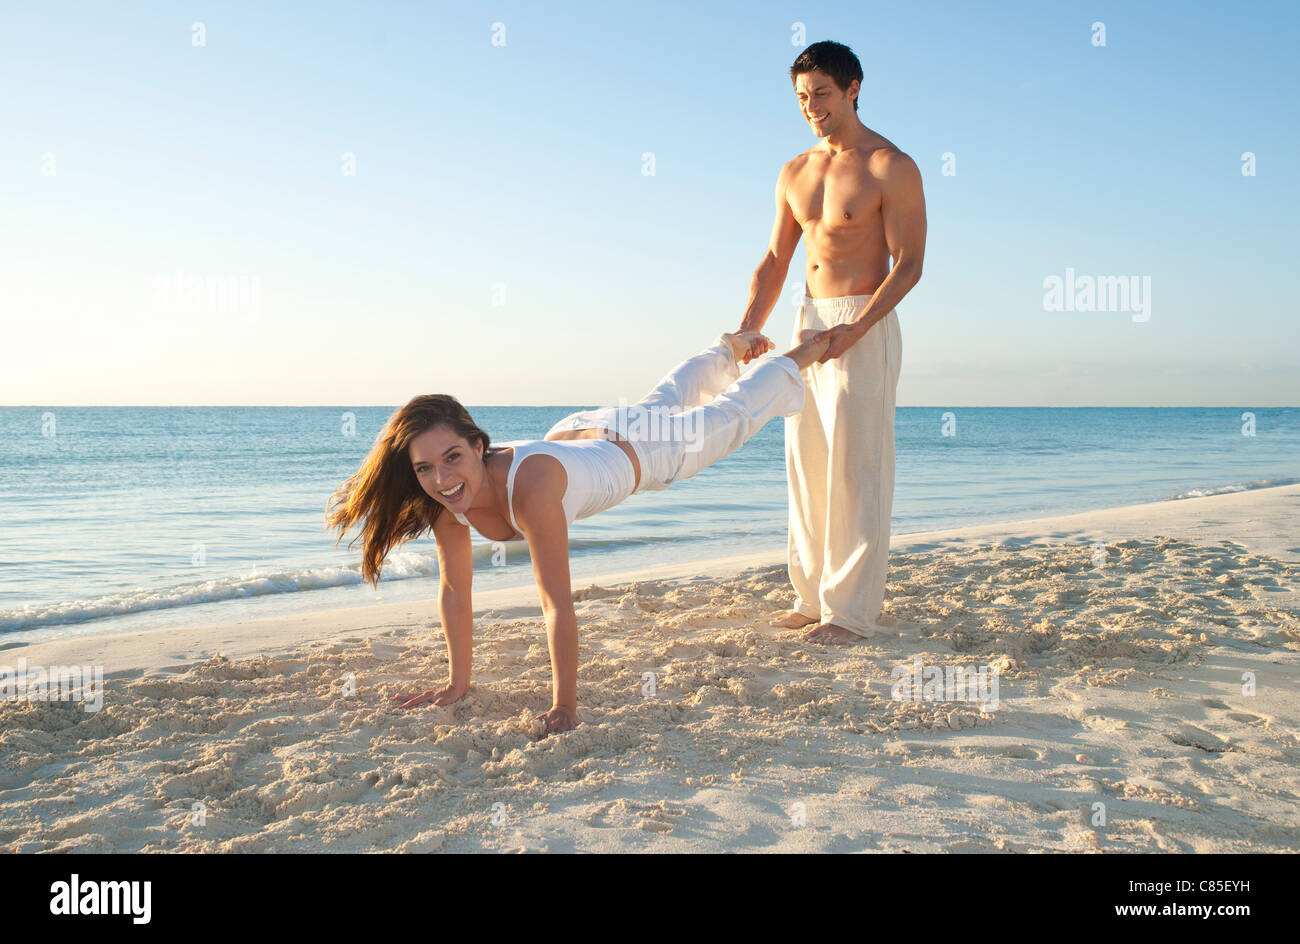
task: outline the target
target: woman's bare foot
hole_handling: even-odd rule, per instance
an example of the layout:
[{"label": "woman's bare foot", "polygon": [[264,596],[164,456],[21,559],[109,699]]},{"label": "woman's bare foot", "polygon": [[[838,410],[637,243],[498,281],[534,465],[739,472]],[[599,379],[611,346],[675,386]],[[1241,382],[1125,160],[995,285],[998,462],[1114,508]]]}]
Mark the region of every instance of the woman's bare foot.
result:
[{"label": "woman's bare foot", "polygon": [[758,330],[747,330],[739,332],[722,334],[730,344],[737,365],[744,363],[774,348],[775,344]]},{"label": "woman's bare foot", "polygon": [[783,355],[793,360],[801,370],[813,363],[819,361],[826,353],[829,347],[829,339],[821,341],[814,340],[818,335],[824,333],[815,329],[803,329],[799,335],[801,343]]},{"label": "woman's bare foot", "polygon": [[812,623],[817,623],[817,619],[808,617],[796,610],[792,610],[773,618],[769,621],[769,625],[789,629],[800,629]]}]

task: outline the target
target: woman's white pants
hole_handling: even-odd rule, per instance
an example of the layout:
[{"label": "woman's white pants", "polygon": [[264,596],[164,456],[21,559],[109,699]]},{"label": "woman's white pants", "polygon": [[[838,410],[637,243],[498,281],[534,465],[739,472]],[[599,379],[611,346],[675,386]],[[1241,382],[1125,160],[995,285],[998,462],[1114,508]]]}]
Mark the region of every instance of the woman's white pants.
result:
[{"label": "woman's white pants", "polygon": [[638,403],[577,412],[557,422],[548,432],[595,428],[610,429],[631,443],[640,461],[641,479],[636,491],[664,489],[676,482],[693,476],[741,447],[773,417],[797,414],[805,407],[805,385],[796,364],[784,355],[766,356],[753,361],[743,374],[727,341],[720,336],[712,346],[672,368]]}]

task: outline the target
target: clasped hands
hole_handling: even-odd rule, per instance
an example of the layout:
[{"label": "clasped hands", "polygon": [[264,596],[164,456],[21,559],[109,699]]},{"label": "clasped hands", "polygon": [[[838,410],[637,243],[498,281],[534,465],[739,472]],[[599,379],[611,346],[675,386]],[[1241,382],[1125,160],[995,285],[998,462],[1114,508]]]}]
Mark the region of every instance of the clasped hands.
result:
[{"label": "clasped hands", "polygon": [[[840,356],[852,346],[861,336],[853,324],[840,324],[825,330],[805,329],[799,332],[800,343],[825,340],[830,342],[826,352],[817,362],[824,363]],[[775,348],[771,339],[760,333],[750,343],[740,360],[741,363],[746,363]]]}]

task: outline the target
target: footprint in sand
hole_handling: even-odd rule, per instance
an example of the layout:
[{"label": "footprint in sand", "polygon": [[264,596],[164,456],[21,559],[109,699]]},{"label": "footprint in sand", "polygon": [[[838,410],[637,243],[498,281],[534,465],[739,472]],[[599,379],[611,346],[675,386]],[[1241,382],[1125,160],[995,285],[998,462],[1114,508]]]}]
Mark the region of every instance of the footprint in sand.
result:
[{"label": "footprint in sand", "polygon": [[606,802],[588,816],[587,822],[589,826],[600,828],[619,827],[626,828],[631,827],[646,831],[664,834],[671,832],[674,827],[674,818],[685,815],[685,809],[663,801],[650,804],[643,804],[621,798],[615,801]]},{"label": "footprint in sand", "polygon": [[1227,716],[1230,720],[1253,725],[1267,724],[1271,719],[1267,716],[1261,715],[1242,709],[1235,709],[1231,706],[1218,699],[1206,697],[1200,700],[1200,704],[1205,707],[1228,712]]}]

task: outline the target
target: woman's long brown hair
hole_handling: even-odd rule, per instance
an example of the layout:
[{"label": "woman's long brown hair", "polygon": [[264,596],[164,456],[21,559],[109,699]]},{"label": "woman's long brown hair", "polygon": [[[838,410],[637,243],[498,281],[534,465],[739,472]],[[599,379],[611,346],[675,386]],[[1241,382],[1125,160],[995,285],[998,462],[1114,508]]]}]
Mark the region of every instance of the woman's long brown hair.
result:
[{"label": "woman's long brown hair", "polygon": [[326,529],[340,529],[335,547],[353,524],[363,521],[362,532],[348,544],[350,550],[359,538],[364,541],[361,575],[376,588],[387,553],[395,546],[415,538],[430,530],[444,506],[421,488],[407,450],[412,440],[434,426],[447,425],[471,445],[480,440],[485,460],[490,448],[489,435],[477,426],[461,403],[449,395],[418,395],[390,416],[358,471],[345,481],[327,502]]}]

